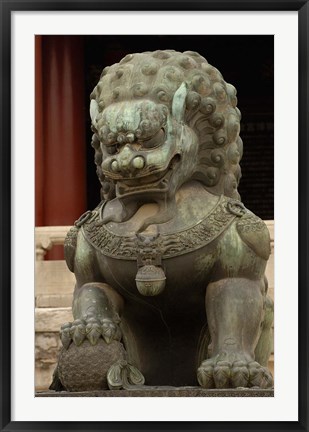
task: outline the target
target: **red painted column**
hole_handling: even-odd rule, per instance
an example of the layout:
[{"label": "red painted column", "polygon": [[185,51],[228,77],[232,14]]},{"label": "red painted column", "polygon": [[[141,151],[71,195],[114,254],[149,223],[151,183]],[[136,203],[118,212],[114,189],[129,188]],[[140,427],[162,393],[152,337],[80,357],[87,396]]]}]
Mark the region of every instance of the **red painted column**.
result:
[{"label": "red painted column", "polygon": [[44,225],[71,225],[86,209],[86,166],[85,143],[84,71],[82,38],[78,36],[53,36],[51,37],[43,37],[43,90],[44,98],[43,102],[44,146],[44,177],[45,181],[44,194]]},{"label": "red painted column", "polygon": [[36,92],[36,216],[37,214],[36,225],[50,226],[71,225],[86,209],[86,158],[85,135],[85,115],[86,109],[84,101],[84,82],[83,39],[79,36],[41,36],[36,41]]},{"label": "red painted column", "polygon": [[43,152],[44,148],[43,141],[43,93],[42,95],[43,89],[42,84],[43,80],[42,69],[42,36],[35,36],[35,225],[40,226],[44,224],[44,202],[43,198],[44,192],[44,159]]}]

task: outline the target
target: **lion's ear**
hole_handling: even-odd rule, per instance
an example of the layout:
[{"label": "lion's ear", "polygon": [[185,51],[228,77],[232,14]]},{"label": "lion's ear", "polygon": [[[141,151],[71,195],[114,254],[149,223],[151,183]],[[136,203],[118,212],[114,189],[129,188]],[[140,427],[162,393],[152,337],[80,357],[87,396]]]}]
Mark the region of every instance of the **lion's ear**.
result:
[{"label": "lion's ear", "polygon": [[184,122],[184,118],[186,106],[186,99],[188,88],[187,90],[187,85],[184,81],[177,90],[174,95],[172,105],[172,114],[175,119],[179,122]]},{"label": "lion's ear", "polygon": [[92,99],[90,103],[90,115],[92,123],[95,127],[96,123],[96,118],[99,112],[98,108],[98,104],[97,104],[96,100]]}]

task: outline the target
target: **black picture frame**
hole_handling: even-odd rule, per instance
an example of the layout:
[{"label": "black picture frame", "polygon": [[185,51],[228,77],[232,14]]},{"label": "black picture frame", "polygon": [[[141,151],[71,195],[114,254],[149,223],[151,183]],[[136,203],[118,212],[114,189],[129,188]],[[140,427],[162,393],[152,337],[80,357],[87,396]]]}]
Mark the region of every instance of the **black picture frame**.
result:
[{"label": "black picture frame", "polygon": [[[0,0],[1,28],[1,121],[0,125],[1,135],[0,157],[1,165],[1,213],[0,262],[1,286],[0,295],[1,313],[0,362],[1,366],[0,379],[0,419],[1,431],[67,431],[71,430],[82,431],[114,431],[145,430],[158,431],[177,430],[224,431],[231,430],[272,431],[277,430],[308,431],[308,320],[307,316],[308,302],[307,288],[308,282],[308,184],[308,126],[309,122],[308,99],[308,91],[309,59],[308,55],[309,9],[308,0],[194,0],[189,2],[180,0],[163,2],[145,1],[92,1],[78,0],[68,1],[22,0],[18,1]],[[276,421],[272,422],[149,422],[35,422],[11,421],[11,268],[11,146],[10,90],[11,84],[11,12],[16,11],[39,11],[79,11],[102,10],[141,11],[205,11],[297,11],[299,30],[298,42],[299,58],[299,129],[298,133],[299,151],[299,278],[298,282],[299,302],[298,314],[299,320],[299,374],[298,378],[299,394],[299,421],[291,422]]]}]

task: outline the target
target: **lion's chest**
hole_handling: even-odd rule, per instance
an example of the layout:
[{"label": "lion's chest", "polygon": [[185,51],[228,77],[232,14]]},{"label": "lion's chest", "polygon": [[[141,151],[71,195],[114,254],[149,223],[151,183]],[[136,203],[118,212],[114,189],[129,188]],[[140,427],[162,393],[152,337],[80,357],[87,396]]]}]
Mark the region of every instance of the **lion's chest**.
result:
[{"label": "lion's chest", "polygon": [[107,283],[110,285],[126,298],[133,300],[137,298],[143,298],[148,300],[155,299],[154,302],[157,303],[161,300],[165,303],[173,303],[179,299],[180,303],[185,304],[184,295],[187,299],[190,292],[190,302],[194,302],[195,297],[203,296],[213,268],[217,258],[217,247],[214,245],[210,247],[206,247],[184,255],[180,255],[160,260],[160,267],[163,271],[166,278],[164,291],[155,297],[141,295],[137,288],[136,280],[139,269],[143,267],[137,259],[119,259],[102,255],[102,253],[97,252],[98,263],[102,274]]},{"label": "lion's chest", "polygon": [[138,272],[143,268],[143,276],[148,277],[147,271],[159,269],[165,278],[164,296],[170,296],[181,295],[189,291],[204,292],[214,265],[217,259],[217,240],[220,236],[231,224],[235,218],[235,214],[229,212],[228,201],[223,195],[205,216],[202,212],[199,220],[197,214],[194,223],[189,218],[183,218],[182,224],[157,225],[155,232],[144,232],[139,234],[131,230],[124,230],[122,224],[102,224],[99,214],[95,214],[92,218],[83,225],[82,230],[84,237],[96,252],[97,262],[104,280],[124,295],[128,297],[139,295],[136,282]]},{"label": "lion's chest", "polygon": [[[131,237],[120,236],[108,230],[106,226],[100,226],[84,227],[84,233],[96,251],[97,262],[104,280],[118,291],[125,297],[130,298],[141,297],[136,285],[137,273],[144,268],[161,268],[166,279],[164,293],[157,296],[167,301],[170,296],[173,303],[176,295],[181,297],[184,304],[182,295],[186,295],[190,292],[203,296],[214,265],[217,259],[217,244],[216,240],[225,227],[229,220],[211,226],[208,220],[184,231],[160,235],[156,237],[149,236]],[[190,302],[195,299],[190,293]]]}]

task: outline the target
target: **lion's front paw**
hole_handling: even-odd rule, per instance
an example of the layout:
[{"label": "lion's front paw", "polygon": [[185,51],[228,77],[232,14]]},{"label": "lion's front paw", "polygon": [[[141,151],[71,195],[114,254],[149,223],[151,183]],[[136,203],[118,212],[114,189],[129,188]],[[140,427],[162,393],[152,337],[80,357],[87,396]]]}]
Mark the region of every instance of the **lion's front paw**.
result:
[{"label": "lion's front paw", "polygon": [[97,318],[92,316],[81,319],[77,319],[71,323],[67,323],[62,326],[60,332],[60,336],[63,346],[67,349],[73,340],[75,345],[79,346],[87,339],[92,345],[96,345],[101,337],[109,344],[114,340],[120,341],[122,336],[118,323],[116,320],[109,318]]},{"label": "lion's front paw", "polygon": [[255,361],[246,361],[240,357],[231,361],[227,360],[220,360],[219,356],[203,361],[197,371],[197,376],[199,384],[204,388],[217,388],[221,389],[243,387],[258,387],[263,389],[272,387],[273,383],[273,379],[271,374],[267,368],[263,367]]}]

